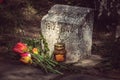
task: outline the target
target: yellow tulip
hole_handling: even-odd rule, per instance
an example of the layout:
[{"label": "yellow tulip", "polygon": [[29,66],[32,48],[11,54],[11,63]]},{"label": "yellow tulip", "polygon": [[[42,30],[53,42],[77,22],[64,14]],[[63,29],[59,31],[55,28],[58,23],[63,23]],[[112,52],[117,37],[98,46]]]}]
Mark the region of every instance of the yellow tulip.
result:
[{"label": "yellow tulip", "polygon": [[33,48],[32,51],[34,54],[38,54],[38,49],[37,48]]},{"label": "yellow tulip", "polygon": [[21,57],[20,61],[26,64],[31,63],[32,63],[32,61],[31,57],[27,56],[28,57]]}]

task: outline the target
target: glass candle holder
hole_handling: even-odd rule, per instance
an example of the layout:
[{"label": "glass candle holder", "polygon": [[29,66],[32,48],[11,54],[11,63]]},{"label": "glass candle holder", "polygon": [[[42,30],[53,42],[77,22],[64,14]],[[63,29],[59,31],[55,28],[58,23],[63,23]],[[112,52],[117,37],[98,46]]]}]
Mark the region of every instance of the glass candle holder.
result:
[{"label": "glass candle holder", "polygon": [[53,51],[54,57],[54,59],[58,62],[62,62],[66,60],[66,55],[65,44],[63,43],[55,43],[54,48],[54,53]]}]

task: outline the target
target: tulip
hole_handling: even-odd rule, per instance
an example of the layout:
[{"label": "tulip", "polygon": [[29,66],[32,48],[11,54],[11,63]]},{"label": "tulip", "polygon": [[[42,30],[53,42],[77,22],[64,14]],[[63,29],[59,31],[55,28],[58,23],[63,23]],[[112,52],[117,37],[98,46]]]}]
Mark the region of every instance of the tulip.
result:
[{"label": "tulip", "polygon": [[31,54],[27,52],[25,53],[20,54],[21,58],[20,61],[27,64],[27,63],[31,63],[32,59],[31,58]]},{"label": "tulip", "polygon": [[38,54],[38,49],[37,48],[33,48],[32,51],[34,54]]},{"label": "tulip", "polygon": [[23,53],[28,51],[28,50],[27,46],[23,43],[19,42],[20,43],[17,43],[13,49],[13,51],[17,52],[18,53]]},{"label": "tulip", "polygon": [[26,57],[22,57],[21,56],[20,61],[26,64],[32,63],[32,61],[31,57],[27,56]]},{"label": "tulip", "polygon": [[31,57],[31,54],[27,52],[25,53],[20,54],[21,57]]}]

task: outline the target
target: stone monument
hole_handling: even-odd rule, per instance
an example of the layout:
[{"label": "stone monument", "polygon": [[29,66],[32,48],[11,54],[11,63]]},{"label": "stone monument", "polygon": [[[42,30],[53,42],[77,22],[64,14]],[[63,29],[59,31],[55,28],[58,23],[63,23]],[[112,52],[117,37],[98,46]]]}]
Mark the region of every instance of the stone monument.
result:
[{"label": "stone monument", "polygon": [[92,38],[93,26],[93,10],[89,8],[79,7],[72,6],[66,5],[60,5],[56,4],[58,5],[54,5],[42,19],[41,23],[41,27],[42,33],[47,41],[50,49],[50,56],[53,52],[54,48],[54,44],[58,42],[62,42],[65,43],[66,51],[67,49],[66,61],[71,63],[73,62],[77,62],[81,59],[87,57],[91,55]]}]

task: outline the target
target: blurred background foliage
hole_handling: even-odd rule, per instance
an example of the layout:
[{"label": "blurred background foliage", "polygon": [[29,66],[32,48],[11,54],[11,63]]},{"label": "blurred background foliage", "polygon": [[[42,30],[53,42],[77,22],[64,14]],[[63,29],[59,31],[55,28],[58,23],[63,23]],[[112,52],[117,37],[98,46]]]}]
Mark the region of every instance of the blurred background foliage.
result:
[{"label": "blurred background foliage", "polygon": [[[26,22],[28,21],[29,22],[37,20],[38,17],[39,19],[41,15],[42,17],[48,10],[52,5],[57,4],[66,4],[75,6],[79,6],[93,8],[95,12],[95,22],[96,20],[95,24],[100,26],[99,29],[101,26],[102,30],[103,28],[107,28],[107,30],[109,26],[107,25],[111,25],[113,26],[117,24],[118,22],[118,17],[120,14],[120,1],[118,0],[3,0],[3,3],[0,4],[0,26],[7,26],[8,29],[8,25],[10,27],[18,27],[18,26],[23,24],[27,24]],[[102,27],[103,26],[105,27]]]},{"label": "blurred background foliage", "polygon": [[17,39],[20,40],[18,37],[24,36],[31,37],[37,37],[40,31],[40,23],[41,19],[54,4],[66,4],[74,6],[79,6],[92,8],[94,10],[95,14],[94,20],[95,18],[94,26],[94,30],[98,31],[102,31],[111,32],[115,33],[116,27],[118,25],[120,25],[120,23],[118,19],[120,18],[120,0],[3,0],[2,4],[1,2],[0,5],[0,40],[5,36],[3,35],[8,36],[17,37]]}]

